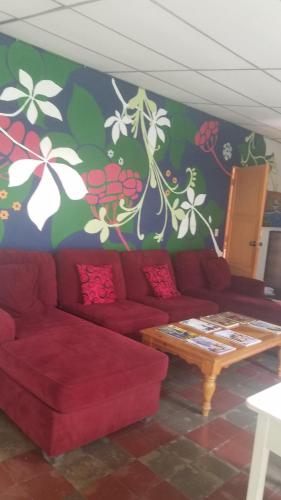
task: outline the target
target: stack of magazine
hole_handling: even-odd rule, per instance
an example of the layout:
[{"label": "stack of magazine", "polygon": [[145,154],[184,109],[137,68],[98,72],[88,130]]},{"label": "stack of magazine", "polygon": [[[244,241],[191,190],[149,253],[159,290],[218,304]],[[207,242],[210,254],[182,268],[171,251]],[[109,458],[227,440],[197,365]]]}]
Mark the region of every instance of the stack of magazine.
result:
[{"label": "stack of magazine", "polygon": [[201,336],[197,336],[197,337],[193,339],[189,339],[187,342],[202,349],[204,349],[214,354],[221,355],[226,354],[236,349],[235,347],[225,344],[216,341],[207,337]]},{"label": "stack of magazine", "polygon": [[185,326],[193,328],[199,332],[202,333],[212,333],[220,329],[219,328],[219,327],[214,325],[201,319],[191,318],[191,319],[180,321],[180,325],[181,324]]},{"label": "stack of magazine", "polygon": [[[178,326],[173,324],[171,324],[156,328],[161,332],[177,339],[182,340],[200,348],[207,350],[212,353],[220,355],[228,353],[236,349],[236,348],[217,341],[210,338],[201,336],[197,333],[189,332]],[[201,328],[201,331],[205,333],[212,333],[215,331],[219,330],[218,328],[213,326],[208,323],[205,324],[204,322],[196,319],[189,319],[191,320],[182,321],[181,324],[195,328],[196,324],[197,329]]]},{"label": "stack of magazine", "polygon": [[241,346],[247,347],[261,342],[261,340],[244,334],[238,332],[233,330],[227,329],[221,330],[217,331],[216,330],[215,335],[228,340],[235,343],[239,344]]},{"label": "stack of magazine", "polygon": [[157,329],[163,333],[182,340],[188,340],[189,338],[193,338],[197,336],[197,334],[188,332],[182,328],[178,327],[178,326],[173,324],[169,324],[161,327],[157,327]]},{"label": "stack of magazine", "polygon": [[253,320],[253,318],[243,315],[235,313],[229,312],[222,312],[224,313],[220,313],[212,315],[202,317],[201,320],[212,323],[213,324],[219,327],[224,328],[230,328],[241,325],[242,324],[248,323]]},{"label": "stack of magazine", "polygon": [[254,329],[261,329],[266,331],[269,333],[281,334],[281,326],[277,325],[267,322],[260,320],[253,320],[248,323],[248,326]]}]

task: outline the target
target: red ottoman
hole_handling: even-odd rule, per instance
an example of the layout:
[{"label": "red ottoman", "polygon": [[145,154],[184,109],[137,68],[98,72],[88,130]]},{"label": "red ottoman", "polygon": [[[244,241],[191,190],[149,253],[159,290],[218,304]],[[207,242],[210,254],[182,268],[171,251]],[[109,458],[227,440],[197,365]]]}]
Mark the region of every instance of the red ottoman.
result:
[{"label": "red ottoman", "polygon": [[[17,340],[3,343],[0,347],[0,406],[32,440],[48,454],[54,456],[101,437],[155,413],[158,408],[160,385],[167,372],[168,360],[166,355],[113,332],[89,323],[76,317],[77,327],[66,327],[60,331],[42,335],[35,335]],[[60,314],[68,316],[65,312]]]}]

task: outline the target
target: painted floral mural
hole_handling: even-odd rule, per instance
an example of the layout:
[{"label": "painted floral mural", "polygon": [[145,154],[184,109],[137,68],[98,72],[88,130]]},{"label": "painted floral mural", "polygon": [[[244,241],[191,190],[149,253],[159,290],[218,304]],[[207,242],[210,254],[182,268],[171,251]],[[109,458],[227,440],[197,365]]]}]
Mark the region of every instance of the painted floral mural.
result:
[{"label": "painted floral mural", "polygon": [[178,103],[81,66],[34,47],[1,35],[0,45],[0,241],[2,245],[46,249],[60,246],[100,246],[119,249],[150,248],[164,247],[170,250],[211,246],[220,254],[222,245],[225,214],[232,164],[246,165],[259,160],[261,156],[269,162],[271,157],[260,151],[263,139],[238,127],[216,119]]}]

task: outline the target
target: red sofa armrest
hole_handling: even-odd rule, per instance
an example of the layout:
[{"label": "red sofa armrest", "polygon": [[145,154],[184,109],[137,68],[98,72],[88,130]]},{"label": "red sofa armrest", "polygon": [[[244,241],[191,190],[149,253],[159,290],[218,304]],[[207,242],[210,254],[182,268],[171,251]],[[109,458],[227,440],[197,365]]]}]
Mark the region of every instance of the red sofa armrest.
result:
[{"label": "red sofa armrest", "polygon": [[242,294],[251,296],[256,297],[264,297],[264,291],[265,285],[263,281],[251,278],[240,276],[236,276],[232,275],[231,280],[231,290]]},{"label": "red sofa armrest", "polygon": [[15,332],[16,328],[15,326],[15,322],[11,315],[5,311],[1,309],[0,310],[0,344],[1,344],[7,341],[15,339]]}]

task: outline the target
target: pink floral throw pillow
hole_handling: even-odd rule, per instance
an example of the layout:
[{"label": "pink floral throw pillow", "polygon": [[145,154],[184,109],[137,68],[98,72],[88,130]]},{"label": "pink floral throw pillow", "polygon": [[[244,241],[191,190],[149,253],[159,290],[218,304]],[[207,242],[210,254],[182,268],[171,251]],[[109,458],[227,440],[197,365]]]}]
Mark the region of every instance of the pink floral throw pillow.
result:
[{"label": "pink floral throw pillow", "polygon": [[99,304],[106,304],[115,302],[117,297],[115,288],[113,282],[112,265],[104,265],[98,266],[83,264],[77,264],[77,267],[80,279],[81,289],[84,305]]},{"label": "pink floral throw pillow", "polygon": [[145,266],[143,269],[146,278],[152,289],[155,296],[165,298],[169,298],[181,295],[180,294],[176,287],[173,277],[167,264],[156,266]]}]

